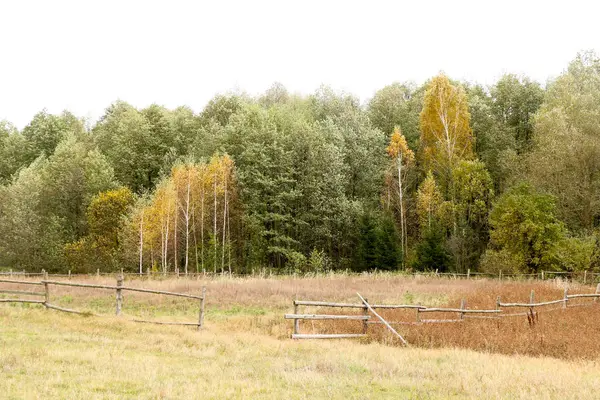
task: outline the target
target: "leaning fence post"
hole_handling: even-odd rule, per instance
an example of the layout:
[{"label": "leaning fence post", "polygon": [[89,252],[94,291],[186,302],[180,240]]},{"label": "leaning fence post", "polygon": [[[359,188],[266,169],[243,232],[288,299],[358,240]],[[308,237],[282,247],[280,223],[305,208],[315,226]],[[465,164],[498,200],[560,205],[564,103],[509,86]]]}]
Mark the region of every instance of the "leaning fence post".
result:
[{"label": "leaning fence post", "polygon": [[48,305],[50,300],[49,285],[47,281],[48,280],[48,276],[47,272],[44,271],[44,284],[45,296],[44,305],[48,310]]},{"label": "leaning fence post", "polygon": [[568,294],[568,287],[565,287],[564,292],[563,309],[565,309],[567,308]]},{"label": "leaning fence post", "polygon": [[205,302],[206,292],[206,288],[204,285],[202,288],[202,297],[200,303],[199,319],[198,326],[198,330],[200,330],[203,328],[204,314]]},{"label": "leaning fence post", "polygon": [[[465,299],[461,299],[461,302],[460,309],[463,310],[465,309],[466,302]],[[464,314],[465,314],[464,312],[460,312],[460,319],[463,320],[464,318]]]},{"label": "leaning fence post", "polygon": [[121,273],[117,279],[116,300],[116,314],[118,317],[121,313],[123,297],[122,296],[122,291],[121,287],[123,286],[123,280],[124,278],[122,272]]}]

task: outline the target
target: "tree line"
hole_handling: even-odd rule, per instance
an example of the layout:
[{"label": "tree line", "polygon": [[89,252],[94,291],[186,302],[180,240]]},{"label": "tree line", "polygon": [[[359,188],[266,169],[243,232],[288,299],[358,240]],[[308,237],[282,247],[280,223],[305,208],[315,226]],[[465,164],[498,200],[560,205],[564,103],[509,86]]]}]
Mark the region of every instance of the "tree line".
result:
[{"label": "tree line", "polygon": [[186,107],[169,109],[154,104],[141,110],[121,100],[112,104],[92,127],[67,111],[54,115],[42,110],[22,131],[5,121],[0,126],[0,267],[36,270],[85,272],[124,269],[128,271],[242,273],[264,268],[285,272],[306,272],[345,269],[356,271],[410,269],[464,272],[468,270],[530,272],[542,269],[565,270],[600,269],[600,58],[592,52],[579,53],[560,76],[542,85],[526,77],[508,74],[489,86],[456,81],[441,73],[421,85],[397,82],[381,89],[364,105],[353,95],[322,87],[309,96],[293,94],[277,83],[259,97],[240,93],[215,96],[199,114]]}]

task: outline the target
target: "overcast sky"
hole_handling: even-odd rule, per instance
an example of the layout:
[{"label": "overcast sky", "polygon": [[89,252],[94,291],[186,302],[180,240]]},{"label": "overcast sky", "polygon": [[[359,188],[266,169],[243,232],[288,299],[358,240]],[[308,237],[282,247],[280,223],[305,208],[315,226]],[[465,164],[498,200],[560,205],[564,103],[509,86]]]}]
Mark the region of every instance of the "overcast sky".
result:
[{"label": "overcast sky", "polygon": [[128,1],[0,0],[0,120],[7,119],[21,128],[29,122],[34,114],[44,108],[53,114],[67,109],[79,116],[96,120],[111,102],[119,98],[141,108],[155,102],[170,107],[188,105],[198,112],[215,93],[240,89],[256,95],[278,80],[293,92],[310,93],[323,83],[355,94],[365,101],[378,89],[394,81],[412,80],[419,83],[442,70],[452,77],[489,84],[506,72],[525,74],[541,82],[559,74],[580,50],[591,49],[600,52],[599,9],[593,2],[509,1],[312,1]]}]

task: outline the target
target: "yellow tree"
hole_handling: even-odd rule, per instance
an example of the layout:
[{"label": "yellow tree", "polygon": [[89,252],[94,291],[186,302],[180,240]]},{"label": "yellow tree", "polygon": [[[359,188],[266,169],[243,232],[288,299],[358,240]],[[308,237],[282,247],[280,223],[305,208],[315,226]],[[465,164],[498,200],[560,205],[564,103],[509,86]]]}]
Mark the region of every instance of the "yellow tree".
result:
[{"label": "yellow tree", "polygon": [[443,204],[443,199],[435,181],[434,177],[431,171],[429,171],[426,178],[420,186],[417,193],[417,214],[419,218],[419,223],[421,230],[421,234],[423,234],[432,228],[432,224],[436,221],[438,217]]},{"label": "yellow tree", "polygon": [[433,78],[429,84],[424,97],[423,108],[420,115],[420,124],[421,134],[420,143],[425,170],[431,170],[442,179],[443,188],[447,191],[451,189],[451,172],[455,165],[462,159],[470,159],[473,155],[473,142],[467,98],[464,89],[453,85],[445,75],[441,74]]},{"label": "yellow tree", "polygon": [[386,150],[389,156],[394,162],[397,173],[398,194],[400,211],[401,239],[401,246],[404,260],[407,248],[407,234],[405,214],[404,199],[405,182],[406,180],[408,170],[414,161],[414,155],[413,151],[409,149],[405,138],[397,126],[392,134],[390,142]]},{"label": "yellow tree", "polygon": [[176,213],[175,210],[176,195],[173,183],[170,179],[164,179],[157,187],[154,194],[153,200],[148,213],[152,216],[154,228],[157,224],[160,228],[160,236],[161,260],[163,273],[167,273],[169,268],[168,255],[169,239],[171,231],[171,222],[174,218]]},{"label": "yellow tree", "polygon": [[170,178],[173,180],[176,193],[178,207],[176,220],[179,219],[179,215],[183,216],[185,243],[184,268],[184,273],[188,275],[189,259],[190,235],[191,223],[195,205],[193,195],[195,191],[193,187],[197,185],[198,179],[198,169],[195,163],[189,162],[174,165]]}]

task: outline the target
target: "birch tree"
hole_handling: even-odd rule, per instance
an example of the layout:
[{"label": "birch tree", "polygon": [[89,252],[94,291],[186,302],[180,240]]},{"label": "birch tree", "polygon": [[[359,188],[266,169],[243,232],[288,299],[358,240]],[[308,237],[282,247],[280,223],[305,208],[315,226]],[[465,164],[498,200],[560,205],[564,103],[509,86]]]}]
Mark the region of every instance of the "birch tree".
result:
[{"label": "birch tree", "polygon": [[441,178],[443,189],[449,191],[452,169],[460,159],[470,159],[472,155],[473,139],[470,125],[470,116],[466,94],[462,87],[452,85],[447,77],[443,74],[433,78],[430,82],[424,97],[424,102],[420,117],[421,137],[420,141],[423,163],[426,170],[431,170]]},{"label": "birch tree", "polygon": [[405,138],[402,134],[399,128],[396,127],[391,137],[390,143],[386,150],[391,159],[393,160],[397,171],[397,180],[398,196],[400,212],[401,240],[401,248],[403,255],[403,261],[406,254],[407,248],[407,229],[404,200],[405,190],[405,184],[408,170],[412,165],[414,161],[414,153],[409,149]]}]

